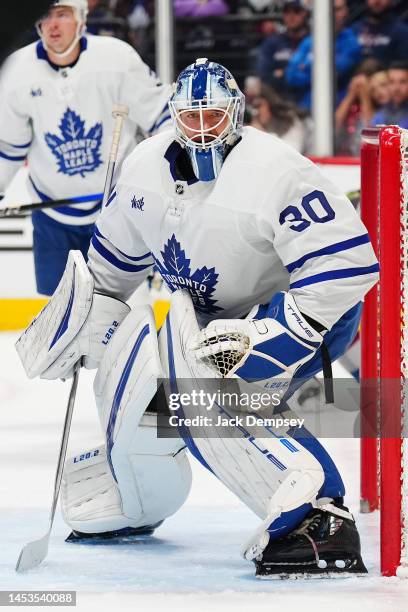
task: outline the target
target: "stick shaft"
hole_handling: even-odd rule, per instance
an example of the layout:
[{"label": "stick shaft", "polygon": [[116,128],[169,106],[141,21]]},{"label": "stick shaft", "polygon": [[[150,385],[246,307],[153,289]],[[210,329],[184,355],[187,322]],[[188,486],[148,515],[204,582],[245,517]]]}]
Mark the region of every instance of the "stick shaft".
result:
[{"label": "stick shaft", "polygon": [[111,190],[115,167],[118,154],[120,140],[123,123],[128,114],[128,107],[121,105],[116,105],[113,110],[112,114],[115,119],[114,129],[113,133],[106,177],[102,202],[102,207],[106,206]]},{"label": "stick shaft", "polygon": [[61,440],[58,460],[56,468],[55,476],[53,497],[50,512],[48,530],[44,536],[38,540],[32,541],[25,545],[20,554],[15,568],[17,572],[25,571],[37,566],[44,560],[47,554],[49,542],[59,496],[70,431],[78,383],[80,368],[80,360],[74,367],[74,373],[68,400]]},{"label": "stick shaft", "polygon": [[102,193],[86,196],[81,196],[77,198],[66,198],[55,200],[18,205],[14,205],[0,209],[0,218],[4,218],[17,215],[21,215],[36,210],[40,210],[48,208],[55,208],[62,206],[71,205],[90,201],[101,200],[103,195]]},{"label": "stick shaft", "polygon": [[64,466],[70,431],[73,411],[78,384],[80,368],[81,367],[80,362],[78,362],[74,367],[74,373],[69,396],[67,406],[62,435],[58,460],[55,477],[53,499],[50,516],[50,529],[52,525],[54,518],[60,490]]}]

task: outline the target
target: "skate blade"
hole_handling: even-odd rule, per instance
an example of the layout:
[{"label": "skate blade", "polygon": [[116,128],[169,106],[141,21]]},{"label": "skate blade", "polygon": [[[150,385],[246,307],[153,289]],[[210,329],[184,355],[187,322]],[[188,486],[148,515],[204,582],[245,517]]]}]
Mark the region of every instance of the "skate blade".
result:
[{"label": "skate blade", "polygon": [[85,537],[77,538],[74,534],[70,534],[65,540],[66,543],[77,545],[108,546],[117,546],[141,542],[146,541],[150,541],[152,538],[152,534],[144,533],[146,534],[141,534],[117,537],[107,538]]},{"label": "skate blade", "polygon": [[333,571],[322,573],[312,573],[308,572],[302,573],[289,573],[257,575],[256,578],[260,580],[295,580],[338,579],[344,579],[356,577],[366,577],[368,576],[367,572],[351,572],[343,571],[339,572]]},{"label": "skate blade", "polygon": [[110,532],[106,532],[98,534],[90,534],[74,532],[71,532],[65,540],[65,542],[72,544],[97,545],[119,545],[128,544],[134,542],[140,542],[144,540],[150,540],[152,535],[159,524],[138,528],[127,528],[123,530]]},{"label": "skate blade", "polygon": [[356,558],[349,562],[346,567],[342,568],[337,567],[334,561],[328,561],[325,568],[318,567],[317,565],[310,563],[308,567],[304,565],[304,571],[299,571],[298,567],[287,567],[278,564],[274,565],[270,564],[256,569],[256,577],[260,579],[294,579],[335,578],[348,578],[356,576],[360,577],[368,575],[367,570],[361,558]]}]

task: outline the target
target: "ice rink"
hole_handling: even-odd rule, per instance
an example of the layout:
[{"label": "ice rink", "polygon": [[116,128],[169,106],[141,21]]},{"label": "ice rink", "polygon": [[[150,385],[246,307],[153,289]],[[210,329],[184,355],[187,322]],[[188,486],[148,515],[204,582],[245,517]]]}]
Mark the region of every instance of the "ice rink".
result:
[{"label": "ice rink", "polygon": [[[1,420],[0,437],[0,518],[2,529],[0,552],[0,590],[23,589],[77,590],[79,610],[159,610],[163,611],[208,610],[212,612],[232,610],[276,610],[284,606],[285,611],[300,610],[360,611],[365,605],[370,612],[402,612],[408,609],[408,583],[396,578],[382,578],[379,571],[379,542],[378,515],[358,515],[359,448],[357,440],[330,440],[327,444],[340,467],[349,492],[347,500],[357,519],[362,537],[363,555],[370,575],[360,578],[271,581],[256,581],[252,564],[240,559],[240,547],[259,520],[227,491],[220,483],[193,460],[193,487],[188,501],[178,513],[169,519],[150,537],[130,544],[93,546],[63,543],[69,532],[58,511],[48,557],[42,566],[25,574],[16,574],[14,568],[21,546],[46,532],[56,462],[69,384],[58,381],[27,380],[13,346],[17,333],[2,332],[0,343],[2,367],[0,377]],[[93,373],[82,370],[68,453],[75,454],[102,442],[92,394]]]}]

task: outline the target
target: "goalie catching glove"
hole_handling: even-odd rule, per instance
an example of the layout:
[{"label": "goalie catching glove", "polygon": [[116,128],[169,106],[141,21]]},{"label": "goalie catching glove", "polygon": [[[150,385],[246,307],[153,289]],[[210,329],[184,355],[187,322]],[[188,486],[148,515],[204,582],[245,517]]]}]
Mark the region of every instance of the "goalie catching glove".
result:
[{"label": "goalie catching glove", "polygon": [[282,387],[287,386],[299,367],[311,359],[322,344],[323,338],[307,321],[298,308],[294,298],[290,293],[279,292],[273,298],[269,306],[255,306],[246,319],[215,320],[195,336],[190,346],[196,362],[203,364],[202,372],[217,377],[240,378],[250,382],[257,382],[265,386],[277,379],[282,379]]},{"label": "goalie catching glove", "polygon": [[73,375],[74,366],[82,357],[84,367],[91,369],[97,367],[112,336],[130,310],[128,305],[112,297],[94,293],[94,280],[80,251],[70,251],[64,274],[53,296],[17,341],[16,348],[28,377],[33,378],[37,376],[47,379],[67,379]]}]

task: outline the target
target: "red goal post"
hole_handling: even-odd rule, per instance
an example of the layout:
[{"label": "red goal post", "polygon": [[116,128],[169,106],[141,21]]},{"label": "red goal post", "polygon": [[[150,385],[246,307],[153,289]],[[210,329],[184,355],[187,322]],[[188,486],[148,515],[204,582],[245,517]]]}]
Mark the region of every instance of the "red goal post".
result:
[{"label": "red goal post", "polygon": [[383,575],[408,577],[408,457],[407,435],[408,413],[408,131],[394,125],[363,129],[361,152],[361,213],[380,263],[380,281],[366,297],[361,326],[361,402],[362,421],[361,440],[361,510],[368,512],[379,508],[381,513],[381,570]]}]

